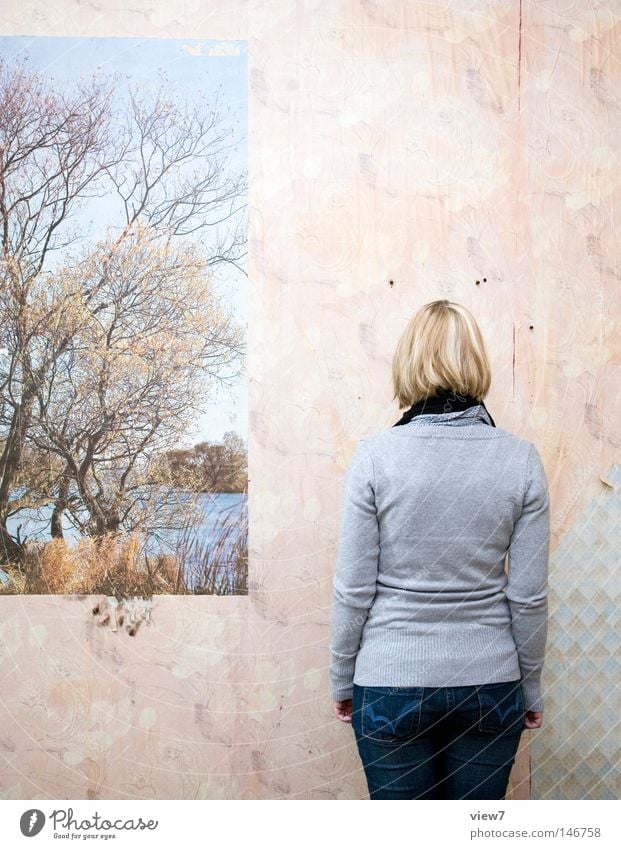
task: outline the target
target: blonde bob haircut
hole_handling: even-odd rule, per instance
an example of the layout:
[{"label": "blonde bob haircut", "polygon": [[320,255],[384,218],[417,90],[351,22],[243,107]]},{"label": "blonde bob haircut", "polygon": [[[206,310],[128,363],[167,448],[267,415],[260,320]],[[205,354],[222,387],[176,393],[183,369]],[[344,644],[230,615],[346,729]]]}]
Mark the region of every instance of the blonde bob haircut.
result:
[{"label": "blonde bob haircut", "polygon": [[486,347],[479,327],[473,315],[463,306],[445,299],[424,304],[410,320],[402,334],[394,354],[392,365],[393,398],[398,400],[400,408],[408,407],[417,402],[435,394],[440,389],[453,390],[460,395],[468,394],[481,401],[488,392],[491,382],[491,372]]}]

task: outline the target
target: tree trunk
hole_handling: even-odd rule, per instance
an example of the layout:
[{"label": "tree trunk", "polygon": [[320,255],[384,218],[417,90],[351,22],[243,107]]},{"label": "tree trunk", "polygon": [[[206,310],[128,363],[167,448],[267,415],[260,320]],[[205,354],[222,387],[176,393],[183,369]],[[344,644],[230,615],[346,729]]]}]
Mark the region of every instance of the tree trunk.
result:
[{"label": "tree trunk", "polygon": [[14,489],[21,463],[25,438],[30,422],[34,395],[34,391],[28,390],[24,392],[22,402],[15,406],[0,462],[2,473],[0,480],[0,558],[4,558],[4,562],[15,562],[21,560],[23,553],[23,546],[12,539],[6,526],[7,518],[10,511],[10,497]]},{"label": "tree trunk", "polygon": [[67,505],[69,479],[65,476],[60,483],[58,496],[55,503],[51,519],[51,534],[52,538],[64,538],[62,523],[62,517]]},{"label": "tree trunk", "polygon": [[0,562],[7,563],[17,563],[22,561],[24,552],[23,546],[16,542],[10,535],[6,527],[6,520],[2,519],[0,523]]}]

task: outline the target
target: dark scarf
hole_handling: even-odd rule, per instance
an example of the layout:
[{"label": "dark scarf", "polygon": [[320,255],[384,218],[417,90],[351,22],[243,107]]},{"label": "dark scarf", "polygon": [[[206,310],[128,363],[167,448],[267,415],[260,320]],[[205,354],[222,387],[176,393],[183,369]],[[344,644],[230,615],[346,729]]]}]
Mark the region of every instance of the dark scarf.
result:
[{"label": "dark scarf", "polygon": [[468,394],[464,395],[459,395],[451,389],[439,389],[434,395],[420,400],[410,407],[393,426],[403,425],[410,421],[413,417],[419,414],[457,412],[479,404],[484,408],[491,421],[492,426],[496,426],[483,401],[479,400]]}]

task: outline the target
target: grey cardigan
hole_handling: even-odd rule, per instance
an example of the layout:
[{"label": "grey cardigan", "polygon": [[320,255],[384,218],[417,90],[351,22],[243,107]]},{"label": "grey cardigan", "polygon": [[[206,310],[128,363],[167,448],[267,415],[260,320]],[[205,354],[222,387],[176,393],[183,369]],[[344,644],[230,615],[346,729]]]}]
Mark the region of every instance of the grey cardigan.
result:
[{"label": "grey cardigan", "polygon": [[[338,555],[333,584],[331,658],[331,694],[334,701],[351,698],[354,684],[372,686],[461,686],[521,679],[525,709],[543,710],[541,679],[547,637],[549,530],[549,493],[545,470],[535,444],[485,423],[490,420],[481,404],[458,412],[417,415],[408,423],[359,439],[344,478]],[[504,571],[505,554],[508,558],[508,574]]]}]

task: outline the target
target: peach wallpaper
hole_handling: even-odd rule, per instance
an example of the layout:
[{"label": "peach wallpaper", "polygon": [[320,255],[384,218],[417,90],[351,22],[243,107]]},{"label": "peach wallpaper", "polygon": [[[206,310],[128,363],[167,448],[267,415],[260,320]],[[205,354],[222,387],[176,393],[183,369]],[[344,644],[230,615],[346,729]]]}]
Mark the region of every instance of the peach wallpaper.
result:
[{"label": "peach wallpaper", "polygon": [[439,296],[460,301],[475,313],[487,338],[495,374],[487,404],[497,424],[538,443],[549,476],[553,509],[552,531],[550,655],[543,678],[547,710],[541,731],[525,732],[509,789],[513,798],[619,798],[619,608],[619,285],[613,208],[620,194],[619,139],[621,6],[510,0],[412,3],[405,0],[205,0],[133,1],[126,11],[99,2],[4,0],[1,34],[247,39],[249,56],[250,282],[248,371],[250,390],[249,479],[250,557],[248,597],[155,597],[152,622],[133,637],[97,625],[91,612],[95,597],[28,596],[0,598],[0,796],[7,798],[271,798],[365,798],[366,789],[351,730],[334,719],[329,699],[328,662],[331,590],[343,473],[358,437],[391,425],[399,414],[390,398],[390,359],[398,334],[414,309]]}]

